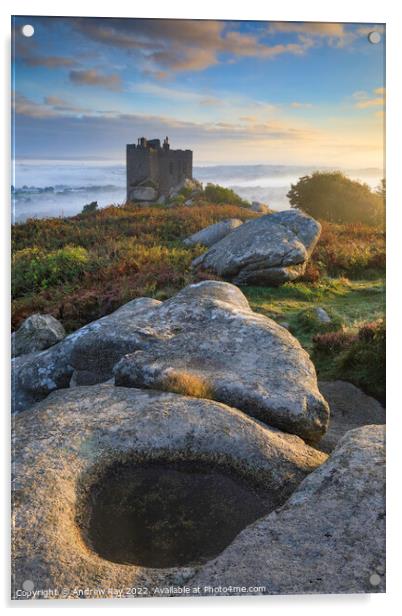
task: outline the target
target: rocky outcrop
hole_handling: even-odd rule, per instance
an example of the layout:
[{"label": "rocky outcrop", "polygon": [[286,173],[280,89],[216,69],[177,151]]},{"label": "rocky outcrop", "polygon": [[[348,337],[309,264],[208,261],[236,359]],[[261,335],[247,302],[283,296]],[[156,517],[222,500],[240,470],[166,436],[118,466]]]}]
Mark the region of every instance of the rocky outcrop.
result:
[{"label": "rocky outcrop", "polygon": [[195,196],[201,193],[203,188],[201,182],[193,178],[186,178],[170,189],[169,193],[169,197],[172,198],[177,197],[183,188],[190,192],[190,196]]},{"label": "rocky outcrop", "polygon": [[130,188],[128,196],[128,201],[137,201],[152,202],[158,200],[158,192],[155,187],[149,186],[135,186]]},{"label": "rocky outcrop", "polygon": [[[13,596],[21,599],[25,580],[32,581],[35,589],[53,589],[56,598],[76,598],[75,589],[98,589],[107,593],[107,589],[149,588],[149,594],[156,585],[182,584],[196,573],[199,563],[207,561],[211,554],[205,554],[195,562],[179,566],[152,568],[134,563],[124,564],[105,558],[96,551],[90,528],[96,513],[96,499],[113,471],[108,499],[115,498],[119,482],[124,480],[123,500],[116,502],[116,517],[127,504],[128,495],[133,488],[136,469],[142,464],[158,464],[161,476],[176,464],[191,463],[195,472],[209,463],[213,465],[213,479],[217,488],[230,475],[233,488],[252,501],[258,497],[261,507],[267,512],[282,504],[304,477],[325,461],[326,455],[306,445],[301,439],[264,426],[235,409],[218,403],[162,392],[136,390],[103,385],[56,391],[30,411],[14,418],[13,509]],[[214,532],[218,541],[237,513],[233,509],[226,517],[210,520],[209,534]],[[172,510],[181,531],[193,536],[199,531],[180,519],[181,507]],[[185,497],[174,482],[166,484],[170,496],[179,499]],[[163,535],[166,519],[155,518],[155,532]],[[167,536],[159,548],[169,555],[174,548]],[[121,533],[117,517],[107,521],[113,532]],[[128,589],[120,596],[130,596]],[[323,514],[319,530],[326,519]],[[258,562],[260,552],[257,548],[256,557]],[[136,508],[136,498],[130,506]]]},{"label": "rocky outcrop", "polygon": [[220,240],[242,224],[242,221],[238,219],[227,219],[209,226],[184,239],[183,242],[186,246],[191,246],[197,244],[202,244],[205,246],[209,247]]},{"label": "rocky outcrop", "polygon": [[330,324],[332,321],[331,317],[329,315],[326,310],[321,307],[316,307],[314,313],[315,311],[315,316],[319,323],[326,325],[326,324]]},{"label": "rocky outcrop", "polygon": [[289,210],[267,215],[247,222],[211,247],[207,252],[193,261],[193,267],[209,270],[220,276],[239,284],[260,284],[277,285],[294,280],[304,273],[307,261],[317,242],[321,232],[321,225],[310,217],[296,210]]},{"label": "rocky outcrop", "polygon": [[325,432],[328,420],[328,406],[318,390],[314,366],[297,340],[286,330],[267,317],[253,312],[245,297],[237,287],[224,282],[207,281],[187,287],[165,303],[143,298],[130,302],[112,314],[84,327],[47,351],[15,360],[14,375],[15,410],[22,411],[57,388],[78,385],[96,384],[107,380],[113,375],[114,365],[116,385],[167,390],[216,400],[231,405],[271,425],[300,436],[311,443],[318,441]]},{"label": "rocky outcrop", "polygon": [[250,208],[254,212],[266,214],[270,212],[270,208],[265,204],[260,202],[254,201],[252,201]]},{"label": "rocky outcrop", "polygon": [[379,426],[366,426],[348,432],[342,439],[328,461],[306,478],[283,506],[242,531],[228,548],[217,558],[209,563],[188,583],[192,586],[201,586],[202,594],[208,594],[207,587],[219,587],[225,590],[213,594],[232,594],[228,587],[262,587],[257,594],[332,593],[368,593],[385,591],[385,473],[384,428]]},{"label": "rocky outcrop", "polygon": [[78,385],[100,383],[112,377],[113,366],[125,354],[144,347],[155,338],[155,334],[146,317],[151,309],[161,303],[156,300],[145,298],[139,298],[126,304],[111,314],[87,325],[68,336],[64,340],[45,351],[15,358],[12,362],[12,399],[13,413],[25,410],[38,401],[46,397],[51,391],[68,387],[73,379],[73,384]]},{"label": "rocky outcrop", "polygon": [[386,415],[385,410],[381,404],[375,399],[369,396],[352,384],[344,381],[336,380],[338,381],[319,381],[318,385],[320,391],[328,402],[330,409],[330,418],[327,432],[317,445],[320,450],[327,452],[331,452],[336,446],[345,433],[352,429],[370,424],[383,425],[386,421]]},{"label": "rocky outcrop", "polygon": [[245,297],[238,288],[227,283],[207,281],[186,287],[172,298],[153,310],[150,319],[155,329],[166,333],[147,348],[125,356],[115,367],[115,383],[120,386],[159,389],[178,392],[216,400],[236,407],[270,425],[300,436],[310,443],[316,442],[325,432],[328,420],[328,405],[317,390],[315,369],[306,352],[291,334],[272,320],[251,310]]},{"label": "rocky outcrop", "polygon": [[66,336],[65,331],[61,323],[51,315],[47,314],[33,314],[24,321],[18,329],[12,334],[11,341],[12,355],[13,357],[21,355],[40,351],[46,349],[60,341]]}]

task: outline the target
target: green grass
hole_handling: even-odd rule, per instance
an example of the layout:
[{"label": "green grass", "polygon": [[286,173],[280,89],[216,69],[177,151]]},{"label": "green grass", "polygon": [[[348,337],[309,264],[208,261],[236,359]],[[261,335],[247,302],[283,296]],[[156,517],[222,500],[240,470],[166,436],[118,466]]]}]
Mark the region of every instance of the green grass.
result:
[{"label": "green grass", "polygon": [[[243,287],[242,290],[247,297],[253,310],[269,317],[279,323],[286,322],[290,331],[308,352],[315,366],[319,380],[345,380],[354,384],[370,395],[385,403],[385,332],[383,322],[385,311],[385,282],[383,277],[372,280],[350,280],[343,278],[325,278],[316,283],[289,283],[277,288]],[[314,307],[323,307],[332,318],[332,323],[324,326],[314,317]],[[345,341],[338,348],[322,341],[327,332],[335,332],[327,337]],[[374,330],[380,332],[372,338],[360,338],[368,324],[374,325]],[[321,336],[321,346],[314,342],[314,338]]]},{"label": "green grass", "polygon": [[312,307],[323,307],[334,320],[334,330],[340,327],[356,329],[364,323],[379,319],[384,316],[385,302],[384,279],[351,281],[343,278],[333,279],[325,278],[317,283],[305,283],[301,282],[289,283],[277,288],[249,287],[241,287],[254,311],[264,314],[278,322],[288,322],[290,330],[299,340],[305,349],[311,352],[313,347],[313,336],[322,330],[317,322],[317,328],[307,328],[301,323],[300,313]]}]

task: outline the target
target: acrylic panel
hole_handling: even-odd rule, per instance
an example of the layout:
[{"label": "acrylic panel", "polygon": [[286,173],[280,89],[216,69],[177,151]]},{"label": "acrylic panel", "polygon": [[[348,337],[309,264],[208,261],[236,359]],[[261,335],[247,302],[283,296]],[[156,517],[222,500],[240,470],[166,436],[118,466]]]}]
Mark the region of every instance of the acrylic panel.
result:
[{"label": "acrylic panel", "polygon": [[385,111],[385,24],[357,23],[13,16],[12,21],[12,506],[12,598],[17,600],[269,595],[385,592],[385,205],[384,131]]}]

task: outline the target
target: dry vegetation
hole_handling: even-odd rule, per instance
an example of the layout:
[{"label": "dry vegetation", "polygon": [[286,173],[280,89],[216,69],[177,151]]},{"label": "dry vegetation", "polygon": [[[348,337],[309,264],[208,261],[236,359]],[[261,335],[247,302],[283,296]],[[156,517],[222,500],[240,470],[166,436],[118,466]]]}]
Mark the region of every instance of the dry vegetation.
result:
[{"label": "dry vegetation", "polygon": [[204,205],[190,207],[108,207],[90,214],[83,214],[69,218],[31,220],[13,227],[12,235],[13,257],[13,300],[12,323],[14,328],[26,317],[36,311],[50,313],[62,320],[67,330],[71,331],[110,312],[131,299],[142,296],[150,296],[164,299],[195,279],[190,271],[191,260],[203,251],[200,247],[190,249],[183,246],[180,240],[204,227],[226,218],[236,217],[245,220],[257,216],[252,212],[236,205]]},{"label": "dry vegetation", "polygon": [[[181,240],[204,227],[223,219],[235,217],[245,220],[258,216],[246,208],[236,205],[212,204],[202,201],[193,206],[158,207],[114,206],[69,218],[31,220],[14,226],[12,232],[13,260],[13,287],[12,324],[15,329],[24,318],[35,312],[49,313],[61,320],[67,331],[71,331],[114,310],[131,299],[143,296],[165,299],[201,277],[190,270],[191,261],[205,250],[200,246],[190,248],[183,246]],[[322,222],[323,232],[302,280],[279,288],[242,287],[253,308],[280,322],[289,321],[291,330],[311,354],[321,378],[343,378],[354,382],[380,399],[384,400],[385,332],[381,319],[384,313],[385,238],[381,228],[359,224],[339,224]],[[318,305],[324,307],[333,318],[329,333],[311,318],[311,308]],[[199,385],[185,379],[176,386],[198,396]],[[380,325],[373,326],[377,333],[371,338],[358,333],[367,324],[380,319]],[[204,278],[217,278],[203,273]]]}]

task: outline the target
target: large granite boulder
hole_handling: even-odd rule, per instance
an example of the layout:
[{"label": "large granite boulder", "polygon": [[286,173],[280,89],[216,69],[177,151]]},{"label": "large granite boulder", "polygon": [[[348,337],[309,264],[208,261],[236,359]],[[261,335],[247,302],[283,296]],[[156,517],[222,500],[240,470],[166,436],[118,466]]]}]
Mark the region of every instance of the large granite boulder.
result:
[{"label": "large granite boulder", "polygon": [[381,425],[386,423],[386,415],[384,407],[375,399],[369,396],[352,384],[344,381],[337,380],[335,381],[319,381],[318,386],[320,391],[328,403],[330,408],[330,418],[327,432],[319,442],[317,446],[320,450],[327,452],[331,452],[345,433],[352,429],[366,425],[371,424]]},{"label": "large granite boulder", "polygon": [[321,231],[321,225],[312,218],[296,210],[288,210],[273,214],[269,214],[245,223],[214,245],[205,253],[193,261],[193,267],[209,270],[220,276],[239,284],[254,284],[277,285],[294,280],[304,273],[307,261],[311,254],[319,238]]},{"label": "large granite boulder", "polygon": [[205,281],[185,288],[175,296],[163,303],[145,298],[134,300],[113,313],[80,329],[49,350],[15,359],[13,377],[14,411],[21,411],[48,395],[51,391],[71,385],[90,385],[106,381],[112,377],[114,365],[117,385],[165,390],[212,399],[231,405],[275,427],[300,436],[310,443],[315,443],[324,435],[328,421],[328,406],[318,390],[314,366],[297,340],[286,330],[270,319],[252,311],[246,298],[237,287],[225,282]]},{"label": "large granite boulder", "polygon": [[73,385],[85,385],[103,382],[112,377],[113,366],[125,354],[146,346],[155,339],[156,335],[147,317],[153,307],[160,305],[159,301],[148,298],[139,298],[126,304],[111,314],[89,324],[78,330],[48,350],[19,357],[12,360],[12,401],[13,413],[25,410],[38,401],[43,399],[52,391]]},{"label": "large granite boulder", "polygon": [[55,318],[49,314],[34,314],[24,320],[16,331],[12,333],[11,340],[12,357],[19,356],[25,354],[36,352],[46,349],[55,344],[64,338],[66,334],[63,325]]},{"label": "large granite boulder", "polygon": [[254,212],[266,214],[270,212],[270,208],[265,204],[261,202],[256,201],[252,201],[250,208]]},{"label": "large granite boulder", "polygon": [[[13,510],[13,567],[12,594],[14,598],[84,598],[111,597],[121,588],[119,596],[141,596],[153,594],[155,586],[181,585],[194,575],[201,564],[220,553],[246,525],[282,504],[304,478],[326,460],[327,455],[306,445],[300,438],[266,427],[237,410],[215,402],[191,398],[169,393],[121,388],[110,385],[97,385],[54,392],[30,411],[14,417]],[[79,595],[80,589],[92,589],[99,594]],[[52,593],[35,597],[34,592],[52,589]],[[142,593],[130,593],[131,588],[146,588]],[[139,536],[135,534],[134,518],[139,528]]]},{"label": "large granite boulder", "polygon": [[307,353],[290,333],[270,319],[252,311],[245,297],[237,287],[224,282],[206,281],[185,288],[175,296],[154,309],[150,317],[153,327],[166,333],[148,347],[130,354],[121,359],[114,369],[116,385],[172,391],[216,400],[236,407],[268,424],[298,435],[310,443],[318,441],[326,430],[329,412],[327,403],[318,391],[315,369]]},{"label": "large granite boulder", "polygon": [[187,246],[192,246],[196,244],[202,244],[208,248],[226,236],[232,231],[243,224],[241,220],[233,218],[231,219],[224,220],[209,226],[203,229],[183,240],[183,243]]},{"label": "large granite boulder", "polygon": [[328,461],[306,478],[283,506],[245,529],[219,557],[209,562],[188,584],[201,587],[201,594],[210,594],[208,587],[221,587],[213,594],[236,594],[228,587],[253,587],[257,594],[338,593],[368,593],[385,591],[385,478],[384,426],[367,426],[348,432],[342,439]]},{"label": "large granite boulder", "polygon": [[158,191],[154,187],[150,186],[135,186],[130,189],[128,195],[128,201],[137,201],[152,202],[158,200]]}]

